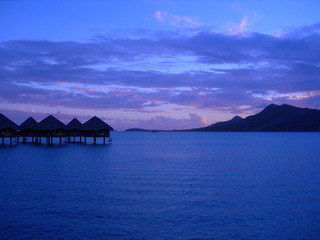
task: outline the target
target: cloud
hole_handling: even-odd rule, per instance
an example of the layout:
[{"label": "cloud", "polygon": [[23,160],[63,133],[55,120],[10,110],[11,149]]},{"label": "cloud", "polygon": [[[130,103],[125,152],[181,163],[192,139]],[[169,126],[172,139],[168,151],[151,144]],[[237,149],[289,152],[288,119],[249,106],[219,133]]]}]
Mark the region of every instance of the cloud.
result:
[{"label": "cloud", "polygon": [[290,38],[298,38],[311,37],[314,35],[318,35],[320,32],[320,23],[316,23],[316,24],[301,26],[303,27],[288,27],[282,30],[276,34],[277,37]]},{"label": "cloud", "polygon": [[[174,129],[179,130],[184,129],[188,129],[206,126],[209,124],[204,117],[194,113],[190,113],[188,118],[181,118],[179,119],[171,117],[166,117],[157,115],[149,119],[131,119],[112,117],[108,117],[98,116],[103,120],[109,124],[117,130],[123,130],[131,128],[140,128],[152,130],[170,130]],[[19,125],[24,121],[30,116],[39,122],[50,114],[51,114],[57,118],[61,121],[66,124],[70,121],[75,117],[83,123],[91,118],[94,115],[86,114],[81,114],[67,113],[60,111],[50,113],[42,111],[38,111],[20,108],[18,109],[12,109],[0,108],[0,112]]]},{"label": "cloud", "polygon": [[232,24],[232,26],[228,28],[228,33],[232,35],[239,35],[244,33],[248,31],[249,23],[249,18],[248,16],[244,16],[239,24]]},{"label": "cloud", "polygon": [[240,35],[244,34],[248,32],[250,27],[254,25],[256,22],[261,16],[261,15],[256,12],[252,12],[250,13],[246,10],[243,7],[240,3],[235,2],[233,5],[233,9],[237,12],[242,15],[241,21],[239,23],[229,22],[230,23],[226,24],[227,28],[227,33],[231,35]]},{"label": "cloud", "polygon": [[194,113],[193,114],[189,114],[189,118],[176,119],[176,118],[162,116],[158,116],[152,117],[153,118],[147,120],[141,119],[136,120],[135,122],[131,123],[131,127],[136,128],[140,128],[152,130],[169,130],[176,129],[174,130],[189,129],[193,128],[202,127],[208,125],[207,121],[204,117]]},{"label": "cloud", "polygon": [[154,18],[160,22],[168,24],[178,28],[193,28],[200,27],[201,25],[200,21],[196,18],[192,17],[184,16],[173,15],[166,12],[160,11],[156,11],[153,16],[154,16]]},{"label": "cloud", "polygon": [[[9,41],[0,43],[0,107],[6,104],[24,104],[48,106],[48,107],[93,110],[118,110],[129,111],[150,116],[160,127],[163,122],[176,126],[177,121],[159,117],[159,109],[168,114],[172,109],[172,104],[186,113],[188,108],[210,111],[219,110],[227,110],[234,113],[244,113],[243,106],[253,107],[266,105],[271,102],[292,104],[305,107],[320,108],[320,86],[319,82],[320,70],[320,23],[293,29],[278,37],[265,34],[252,33],[244,35],[233,35],[204,31],[194,35],[173,34],[169,32],[158,32],[133,38],[122,35],[117,37],[103,36],[86,43],[41,41]],[[243,27],[247,26],[244,20]],[[191,117],[188,122],[192,122]]]}]

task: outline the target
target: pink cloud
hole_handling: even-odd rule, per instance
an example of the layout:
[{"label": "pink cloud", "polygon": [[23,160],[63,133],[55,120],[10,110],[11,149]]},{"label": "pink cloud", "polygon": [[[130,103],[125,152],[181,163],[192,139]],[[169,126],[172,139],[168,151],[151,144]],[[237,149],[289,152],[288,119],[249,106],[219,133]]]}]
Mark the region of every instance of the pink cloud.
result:
[{"label": "pink cloud", "polygon": [[147,120],[143,119],[137,120],[135,122],[131,122],[130,127],[131,128],[140,128],[152,130],[171,130],[176,129],[174,130],[189,129],[193,128],[202,127],[208,125],[207,121],[204,117],[194,113],[190,113],[188,118],[177,119],[175,118],[162,116],[158,116],[152,117],[153,118]]},{"label": "pink cloud", "polygon": [[229,28],[228,30],[228,34],[233,35],[239,35],[244,33],[248,31],[249,23],[250,23],[249,18],[248,16],[244,16],[238,24],[233,23]]},{"label": "pink cloud", "polygon": [[181,28],[182,27],[191,28],[198,27],[201,25],[200,21],[196,18],[192,17],[184,16],[173,15],[166,12],[158,11],[157,10],[154,14],[154,18],[161,22],[169,24],[175,27]]},{"label": "pink cloud", "polygon": [[236,10],[242,14],[243,16],[240,22],[239,23],[229,22],[229,24],[227,24],[228,28],[227,31],[229,35],[240,35],[245,33],[248,32],[250,27],[255,24],[255,23],[261,16],[260,14],[256,13],[247,14],[247,13],[240,8],[237,7]]}]

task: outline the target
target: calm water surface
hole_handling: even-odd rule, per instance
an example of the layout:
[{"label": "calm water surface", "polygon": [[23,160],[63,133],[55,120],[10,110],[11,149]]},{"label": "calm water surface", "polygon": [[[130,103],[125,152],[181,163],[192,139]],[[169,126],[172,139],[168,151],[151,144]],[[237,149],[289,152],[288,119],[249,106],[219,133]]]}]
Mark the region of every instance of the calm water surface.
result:
[{"label": "calm water surface", "polygon": [[104,146],[83,145],[47,146],[20,145],[12,147],[0,147],[0,239],[195,239],[320,239],[320,133],[155,133],[113,132],[113,144]]}]

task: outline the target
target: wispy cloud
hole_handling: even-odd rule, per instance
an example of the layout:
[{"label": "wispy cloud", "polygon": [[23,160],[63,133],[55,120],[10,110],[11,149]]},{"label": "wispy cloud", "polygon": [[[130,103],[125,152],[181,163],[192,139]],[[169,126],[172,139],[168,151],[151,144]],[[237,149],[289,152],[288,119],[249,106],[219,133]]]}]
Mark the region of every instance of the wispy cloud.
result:
[{"label": "wispy cloud", "polygon": [[194,28],[199,27],[201,26],[201,22],[196,18],[195,17],[181,16],[171,14],[166,12],[160,11],[156,11],[153,16],[154,16],[154,18],[163,23],[165,23],[173,26],[179,28]]},{"label": "wispy cloud", "polygon": [[240,22],[241,23],[236,24],[232,24],[232,26],[228,28],[228,33],[232,35],[237,35],[245,33],[248,29],[249,21],[248,23],[249,18],[248,16],[244,16]]},{"label": "wispy cloud", "polygon": [[226,24],[227,32],[228,34],[233,35],[239,35],[244,34],[250,31],[250,27],[252,27],[261,16],[261,14],[259,14],[256,12],[249,12],[243,8],[243,6],[239,3],[235,2],[232,7],[234,11],[235,11],[242,15],[240,22],[228,22],[230,23]]},{"label": "wispy cloud", "polygon": [[147,120],[141,119],[135,120],[128,122],[127,123],[127,127],[134,128],[144,126],[145,129],[158,129],[162,130],[181,129],[189,129],[197,127],[202,127],[208,125],[205,118],[204,117],[197,114],[189,114],[189,118],[179,118],[179,119],[171,117],[163,116],[158,116],[158,115]]},{"label": "wispy cloud", "polygon": [[245,15],[245,17],[244,15],[239,23],[229,23],[228,30],[227,29],[228,34],[233,35],[240,35],[245,33],[249,31],[251,26],[253,26],[257,19],[258,19],[257,15],[251,15],[253,16]]}]

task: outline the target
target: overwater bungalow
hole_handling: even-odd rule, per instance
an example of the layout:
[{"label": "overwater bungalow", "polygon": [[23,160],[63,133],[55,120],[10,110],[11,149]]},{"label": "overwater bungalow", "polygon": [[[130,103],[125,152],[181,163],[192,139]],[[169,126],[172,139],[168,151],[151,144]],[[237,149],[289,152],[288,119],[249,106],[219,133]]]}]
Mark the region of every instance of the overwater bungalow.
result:
[{"label": "overwater bungalow", "polygon": [[63,139],[66,135],[65,127],[66,127],[64,123],[63,123],[53,116],[51,115],[50,115],[38,123],[37,129],[37,134],[40,138],[40,144],[41,142],[41,138],[44,137],[46,138],[48,144],[52,144],[54,139],[59,139],[59,143],[61,144]]},{"label": "overwater bungalow", "polygon": [[[15,142],[19,143],[19,137],[22,137],[22,142],[25,143],[29,142],[41,144],[44,139],[48,145],[49,144],[57,143],[61,144],[66,142],[70,143],[72,142],[87,143],[87,138],[90,138],[89,143],[98,144],[96,143],[111,143],[110,132],[113,128],[96,116],[90,119],[83,124],[76,118],[73,119],[66,125],[53,116],[50,115],[42,120],[38,123],[34,118],[30,117],[27,119],[19,126],[2,114],[0,114],[0,144],[4,144],[8,143],[11,145]],[[72,137],[74,141],[70,141]]]},{"label": "overwater bungalow", "polygon": [[19,128],[19,126],[2,114],[0,114],[0,134],[1,144],[4,145],[5,143],[9,143],[11,146],[13,143],[13,138],[14,140],[17,136],[17,131]]},{"label": "overwater bungalow", "polygon": [[20,129],[19,136],[23,137],[22,138],[22,142],[25,143],[31,138],[31,142],[34,143],[34,142],[38,142],[40,136],[39,135],[37,130],[38,128],[38,123],[34,118],[30,117],[24,121],[20,126],[19,129]]},{"label": "overwater bungalow", "polygon": [[73,143],[77,142],[76,141],[76,138],[78,138],[80,143],[82,142],[82,138],[81,131],[83,125],[82,124],[77,118],[73,118],[66,126],[66,134],[68,138],[68,142],[71,142],[71,138],[73,138]]},{"label": "overwater bungalow", "polygon": [[94,116],[82,125],[81,132],[82,136],[86,137],[85,138],[85,144],[86,142],[87,137],[89,137],[93,138],[93,143],[95,144],[97,143],[97,139],[102,139],[104,145],[106,142],[106,137],[108,140],[108,142],[111,142],[110,133],[113,129],[113,128],[99,118],[95,116]]}]

